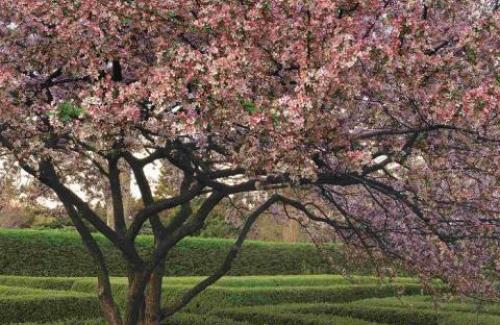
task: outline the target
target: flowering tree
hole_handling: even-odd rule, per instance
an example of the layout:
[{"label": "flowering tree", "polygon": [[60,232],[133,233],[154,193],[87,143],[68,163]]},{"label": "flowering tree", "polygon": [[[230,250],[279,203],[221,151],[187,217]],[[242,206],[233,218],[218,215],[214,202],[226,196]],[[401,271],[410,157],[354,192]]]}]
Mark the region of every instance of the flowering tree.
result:
[{"label": "flowering tree", "polygon": [[[424,278],[439,277],[466,293],[498,294],[492,284],[499,269],[500,127],[498,100],[500,96],[498,1],[287,0],[217,1],[101,0],[0,0],[0,150],[7,160],[18,165],[59,197],[99,267],[99,297],[104,316],[110,324],[155,324],[179,310],[200,292],[227,272],[255,218],[272,206],[295,208],[313,221],[326,224],[346,243],[365,250],[375,259],[381,256],[400,259]],[[228,196],[252,192],[268,192],[268,198],[249,215],[238,239],[219,270],[186,293],[177,304],[161,307],[161,281],[166,254],[183,238],[201,229],[210,211]],[[123,315],[114,301],[106,265],[99,247],[90,234],[89,223],[119,248],[129,266],[129,291]],[[68,184],[78,182],[89,188],[103,177],[110,184],[115,227],[108,226]],[[175,196],[155,200],[145,168],[159,160],[168,161],[183,177]],[[120,173],[123,162],[129,166],[140,189],[144,206],[129,224],[125,221]],[[134,242],[145,221],[151,223],[156,243],[149,260],[138,255]],[[157,214],[172,208],[179,212],[168,224],[163,224]],[[202,199],[203,203],[194,210],[189,202]]]}]

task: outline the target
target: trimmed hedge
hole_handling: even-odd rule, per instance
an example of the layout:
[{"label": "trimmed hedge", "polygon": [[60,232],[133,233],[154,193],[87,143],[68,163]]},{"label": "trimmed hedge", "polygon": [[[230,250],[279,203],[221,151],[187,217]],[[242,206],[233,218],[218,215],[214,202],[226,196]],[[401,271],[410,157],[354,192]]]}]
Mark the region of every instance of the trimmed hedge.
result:
[{"label": "trimmed hedge", "polygon": [[42,323],[28,322],[12,324],[10,325],[106,325],[105,321],[101,319],[89,319],[85,320],[79,319],[65,319],[67,320],[56,321],[52,321],[49,323]]},{"label": "trimmed hedge", "polygon": [[[218,286],[210,287],[198,296],[187,306],[186,311],[190,312],[201,313],[223,308],[242,306],[269,305],[289,303],[338,302],[344,302],[373,297],[388,297],[393,296],[402,289],[391,285],[377,285],[373,277],[359,278],[359,281],[373,284],[348,285],[344,284],[326,286],[327,276],[312,277],[317,281],[316,286],[283,286],[285,284],[307,283],[306,280],[293,277],[277,280],[282,286],[272,287],[268,285],[272,277],[250,277],[250,284],[263,284],[267,286],[245,287],[240,286],[230,287],[224,287],[224,281]],[[96,284],[94,278],[33,278],[10,276],[0,276],[0,285],[25,286],[19,290],[30,294],[48,292],[54,295],[60,291],[44,290],[32,288],[56,289],[63,289],[62,293],[85,294],[94,297]],[[179,279],[167,278],[163,291],[166,302],[174,300],[187,290],[191,289],[195,279],[199,282],[200,278],[183,278]],[[127,290],[127,280],[123,278],[113,278],[112,283],[114,296],[119,304],[123,304]],[[419,285],[402,283],[407,294],[418,294],[421,290]],[[233,285],[248,277],[244,277],[240,279],[230,278],[224,280]],[[334,280],[342,283],[338,276],[329,276]]]},{"label": "trimmed hedge", "polygon": [[68,292],[65,294],[53,294],[49,291],[45,291],[43,295],[27,295],[3,297],[0,300],[0,324],[19,322],[51,322],[69,318],[78,319],[87,319],[100,317],[99,305],[95,296]]},{"label": "trimmed hedge", "polygon": [[500,317],[498,316],[479,314],[467,313],[463,313],[457,312],[459,313],[451,313],[440,319],[439,325],[496,325],[500,324]]},{"label": "trimmed hedge", "polygon": [[[188,306],[186,310],[196,312],[203,312],[219,308],[260,305],[292,303],[325,302],[346,302],[373,297],[392,297],[402,290],[407,294],[420,294],[422,288],[416,284],[404,284],[400,287],[395,287],[391,285],[362,284],[358,285],[304,286],[300,287],[295,286],[285,287],[233,287],[213,286],[208,288],[194,299]],[[171,284],[167,280],[163,288],[163,296],[167,303],[175,300],[192,287],[193,284],[185,285]],[[125,278],[112,280],[113,291],[118,302],[122,304],[127,291],[127,283]],[[73,284],[72,289],[82,292],[91,293],[95,292],[95,279],[76,279]]]},{"label": "trimmed hedge", "polygon": [[[351,303],[341,304],[295,304],[274,306],[275,313],[301,314],[322,314],[330,316],[335,316],[350,317],[387,324],[402,325],[468,325],[472,324],[485,325],[496,325],[500,324],[500,316],[484,314],[469,313],[450,310],[445,312],[428,309],[401,308],[393,306],[383,306],[371,305],[366,302],[369,300],[360,300]],[[217,314],[223,315],[225,311],[216,311]],[[375,303],[377,299],[369,299]],[[254,307],[258,311],[261,307]]]},{"label": "trimmed hedge", "polygon": [[233,319],[222,318],[213,315],[209,315],[185,313],[179,313],[170,318],[166,323],[166,325],[251,325],[253,324],[245,321],[237,321]]},{"label": "trimmed hedge", "polygon": [[[347,277],[340,275],[309,275],[305,276],[301,275],[265,276],[225,276],[212,286],[229,288],[248,287],[270,287],[274,288],[281,287],[304,287],[341,285],[384,284],[392,283],[387,280],[382,280],[378,277],[372,276],[353,276]],[[205,277],[173,277],[164,279],[170,285],[194,285]],[[419,279],[406,277],[399,277],[394,280],[398,284],[417,284]]]},{"label": "trimmed hedge", "polygon": [[374,298],[361,300],[355,302],[356,305],[366,305],[380,307],[392,307],[418,309],[429,310],[434,310],[442,312],[458,312],[488,314],[500,316],[500,303],[491,303],[483,302],[479,305],[471,299],[455,299],[451,301],[438,301],[436,305],[430,296],[404,296],[402,297]]},{"label": "trimmed hedge", "polygon": [[[398,286],[401,285],[417,285],[419,281],[415,278],[398,278],[393,281],[384,281],[379,278],[370,276],[356,276],[348,278],[340,275],[310,275],[306,276],[288,275],[282,276],[225,276],[210,287],[239,288],[278,288],[285,287],[289,288],[316,287],[346,286],[355,285],[389,285],[393,283]],[[94,285],[96,282],[96,277],[80,277],[76,278],[66,277],[36,277],[14,276],[0,276],[0,285],[57,290],[76,290],[76,286],[84,284]],[[187,287],[192,286],[203,280],[206,277],[191,276],[187,277],[165,277],[164,282],[166,287]],[[115,278],[111,281],[116,285],[126,285],[128,281],[124,278]]]},{"label": "trimmed hedge", "polygon": [[[48,276],[66,277],[73,276],[92,276],[96,274],[96,269],[91,259],[82,244],[78,234],[72,231],[50,230],[10,230],[2,229],[0,233],[0,274],[7,275]],[[230,275],[273,275],[296,274],[322,274],[335,272],[322,258],[314,245],[300,243],[276,243],[252,241],[248,241],[244,245],[240,254],[233,265]],[[210,274],[219,267],[233,242],[233,240],[196,238],[187,238],[179,243],[167,258],[166,267],[167,275],[177,276]],[[114,276],[126,276],[126,267],[122,260],[121,254],[103,237],[96,234],[95,237],[103,249],[110,270],[110,274]],[[146,254],[153,245],[153,240],[151,236],[139,236],[136,241],[142,255]],[[337,266],[348,267],[349,263],[340,252],[334,250],[332,245],[329,255]],[[367,267],[362,268],[348,270],[352,273],[369,274],[371,270]]]},{"label": "trimmed hedge", "polygon": [[[240,322],[230,319],[226,319],[222,318],[212,315],[201,315],[185,313],[180,313],[175,315],[166,322],[165,325],[252,325],[247,322]],[[48,323],[24,323],[12,324],[15,325],[104,325],[107,323],[102,319],[90,319],[86,320],[76,319],[65,319],[67,320],[56,321]]]},{"label": "trimmed hedge", "polygon": [[359,325],[371,325],[376,323],[348,317],[341,317],[326,315],[297,314],[295,313],[284,313],[272,306],[265,306],[263,307],[254,307],[232,308],[214,312],[214,314],[225,318],[230,318],[237,321],[247,321],[253,324],[265,325],[270,324],[276,325],[280,324],[287,325]]},{"label": "trimmed hedge", "polygon": [[394,308],[363,306],[356,306],[352,304],[311,304],[307,305],[301,304],[296,305],[280,306],[275,307],[275,313],[320,314],[331,316],[350,317],[368,321],[388,324],[401,325],[438,325],[438,314],[429,312],[406,310]]}]

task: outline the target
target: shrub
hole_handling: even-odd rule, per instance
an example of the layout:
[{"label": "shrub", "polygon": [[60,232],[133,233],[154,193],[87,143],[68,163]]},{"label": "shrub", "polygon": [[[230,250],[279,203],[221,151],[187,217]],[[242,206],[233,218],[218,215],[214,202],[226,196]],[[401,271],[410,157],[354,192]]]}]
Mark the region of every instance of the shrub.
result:
[{"label": "shrub", "polygon": [[249,307],[225,309],[213,312],[217,315],[226,318],[231,318],[238,321],[247,321],[253,324],[260,324],[264,325],[268,324],[299,325],[365,325],[374,324],[374,323],[362,320],[345,317],[333,317],[329,315],[315,315],[307,314],[283,313],[280,309],[273,306],[266,306],[262,307]]},{"label": "shrub", "polygon": [[[95,266],[82,244],[78,234],[72,231],[54,230],[0,230],[0,274],[9,275],[48,276],[66,277],[73,276],[92,276],[96,274]],[[275,243],[252,241],[248,241],[244,246],[239,256],[234,263],[230,275],[247,275],[310,274],[329,273],[333,271],[321,257],[314,245],[306,244]],[[167,275],[208,275],[218,268],[233,242],[233,240],[197,238],[189,238],[180,242],[167,259]],[[95,235],[102,247],[112,276],[126,276],[126,266],[123,262],[121,255],[106,239],[99,235]],[[143,256],[154,243],[151,236],[141,236],[137,240],[138,246]],[[336,265],[348,265],[342,254],[331,247],[331,255]],[[363,274],[371,272],[367,269],[357,269],[357,273]]]},{"label": "shrub", "polygon": [[56,321],[52,321],[49,323],[40,323],[30,322],[11,324],[12,325],[106,325],[105,321],[101,319],[65,319],[67,320]]},{"label": "shrub", "polygon": [[457,312],[459,313],[448,314],[440,319],[439,325],[496,325],[500,324],[500,318],[499,316],[479,314],[467,313],[463,313]]},{"label": "shrub", "polygon": [[250,325],[252,324],[244,321],[236,321],[232,319],[223,318],[212,315],[195,314],[187,313],[179,313],[170,318],[166,323],[166,325]]},{"label": "shrub", "polygon": [[[408,294],[419,294],[421,290],[419,285],[412,283],[412,279],[403,279],[401,286],[383,285],[376,284],[376,279],[372,277],[360,277],[356,280],[362,284],[349,285],[347,281],[338,276],[312,276],[301,279],[297,277],[283,277],[275,280],[280,286],[272,286],[272,282],[276,277],[267,276],[255,277],[228,277],[216,285],[208,288],[191,302],[187,309],[196,311],[224,307],[260,305],[303,302],[344,302],[373,297],[388,297],[393,296],[402,289]],[[48,289],[67,290],[72,290],[95,295],[96,283],[95,278],[39,278],[8,276],[0,276],[0,284]],[[186,277],[182,278],[165,278],[164,295],[166,301],[174,300],[200,280],[198,277]],[[114,294],[120,304],[127,293],[128,286],[126,278],[113,278],[112,283]],[[249,286],[244,286],[245,282]]]},{"label": "shrub", "polygon": [[485,314],[500,315],[500,304],[483,302],[479,305],[473,299],[454,299],[450,301],[437,301],[437,305],[430,296],[402,296],[404,297],[375,298],[362,300],[354,302],[357,305],[364,305],[386,307],[393,307],[417,309],[434,310],[444,312],[460,312]]},{"label": "shrub", "polygon": [[[274,288],[279,287],[305,287],[343,285],[355,285],[370,284],[375,285],[379,283],[388,285],[389,281],[381,281],[380,278],[372,276],[352,276],[348,278],[341,275],[310,275],[306,276],[300,275],[284,275],[282,276],[226,276],[213,285],[229,288],[248,287],[270,287]],[[165,281],[170,284],[187,284],[192,285],[204,278],[201,277],[177,277],[173,278],[169,278]],[[395,282],[398,284],[415,284],[419,282],[416,278],[397,278]]]},{"label": "shrub", "polygon": [[[387,298],[385,299],[371,299],[361,300],[345,304],[292,304],[276,306],[273,307],[275,313],[296,314],[319,314],[358,318],[364,320],[397,325],[467,325],[471,324],[480,325],[495,325],[500,324],[500,316],[494,315],[461,312],[451,309],[447,311],[438,311],[430,309],[415,309],[408,306],[401,308],[401,302],[397,303],[398,298]],[[411,300],[422,301],[430,298],[428,297],[404,297],[404,300]],[[385,302],[382,306],[376,302],[380,300]],[[262,307],[253,307],[257,310]],[[394,302],[393,306],[388,302]]]},{"label": "shrub", "polygon": [[95,318],[100,317],[99,306],[95,296],[69,292],[65,294],[54,294],[49,291],[45,291],[43,295],[38,294],[2,297],[0,300],[0,324],[19,322],[50,322],[68,318],[81,319]]},{"label": "shrub", "polygon": [[[20,287],[31,288],[43,289],[56,290],[72,290],[74,285],[77,280],[82,280],[82,278],[66,278],[44,277],[36,277],[14,276],[0,276],[0,285]],[[96,278],[92,278],[93,282],[96,283]]]},{"label": "shrub", "polygon": [[[243,288],[233,288],[215,287],[209,288],[194,299],[186,308],[190,311],[207,311],[219,308],[242,306],[267,305],[276,304],[293,303],[298,302],[303,303],[320,302],[345,302],[370,297],[382,297],[393,296],[396,290],[391,286],[365,285],[357,286],[339,286],[317,287],[285,287],[273,288],[269,287]],[[188,288],[182,287],[166,287],[164,291],[166,300],[172,300]],[[416,285],[406,286],[406,291],[410,294],[414,294],[420,292],[420,287]]]},{"label": "shrub", "polygon": [[424,311],[406,310],[397,308],[379,307],[373,307],[365,305],[347,304],[308,304],[310,305],[296,304],[298,305],[278,306],[276,312],[280,311],[284,313],[317,314],[331,315],[356,318],[362,319],[368,321],[399,325],[438,325],[438,313]]}]

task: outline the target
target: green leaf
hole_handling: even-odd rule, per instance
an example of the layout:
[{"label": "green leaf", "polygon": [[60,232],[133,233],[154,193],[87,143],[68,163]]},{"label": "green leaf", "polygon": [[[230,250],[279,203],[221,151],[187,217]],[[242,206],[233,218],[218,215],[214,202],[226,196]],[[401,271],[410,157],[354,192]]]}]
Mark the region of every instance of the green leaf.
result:
[{"label": "green leaf", "polygon": [[62,102],[58,105],[56,114],[60,121],[65,122],[65,123],[75,119],[79,119],[84,112],[83,108],[80,107],[69,101],[65,101],[63,102]]},{"label": "green leaf", "polygon": [[464,49],[466,56],[468,62],[472,64],[476,64],[477,60],[477,53],[475,49],[471,46],[470,45],[466,45],[464,48]]},{"label": "green leaf", "polygon": [[243,106],[248,113],[253,114],[257,112],[258,110],[256,106],[252,101],[248,100],[244,100],[242,103]]}]

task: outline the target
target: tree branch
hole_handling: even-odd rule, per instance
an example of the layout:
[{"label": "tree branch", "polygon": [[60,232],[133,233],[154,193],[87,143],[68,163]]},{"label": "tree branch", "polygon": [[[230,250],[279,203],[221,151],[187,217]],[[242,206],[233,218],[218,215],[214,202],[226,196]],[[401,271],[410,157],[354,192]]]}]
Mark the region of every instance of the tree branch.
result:
[{"label": "tree branch", "polygon": [[194,298],[201,292],[224,276],[230,269],[233,262],[240,251],[244,241],[252,226],[260,215],[266,211],[269,207],[281,199],[278,195],[274,195],[264,203],[257,208],[247,219],[236,241],[231,248],[225,259],[217,271],[199,283],[194,287],[184,294],[178,302],[171,306],[167,307],[162,310],[162,319],[169,317],[183,308]]}]

